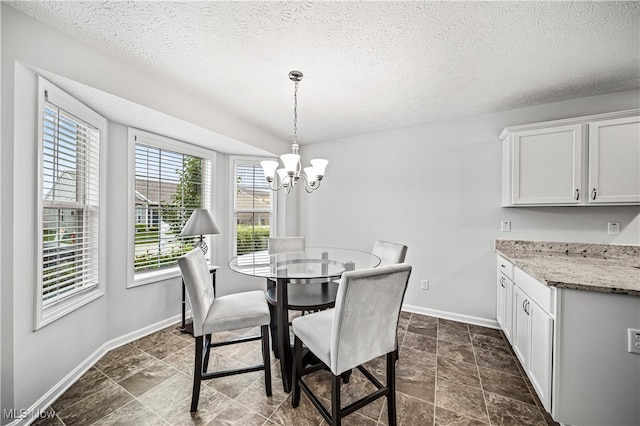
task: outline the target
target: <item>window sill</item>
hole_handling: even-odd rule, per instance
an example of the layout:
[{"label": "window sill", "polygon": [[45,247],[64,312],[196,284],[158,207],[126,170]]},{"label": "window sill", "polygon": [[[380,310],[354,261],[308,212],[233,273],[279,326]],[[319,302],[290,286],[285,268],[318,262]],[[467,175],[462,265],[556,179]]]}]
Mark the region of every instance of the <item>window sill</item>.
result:
[{"label": "window sill", "polygon": [[145,272],[141,272],[134,274],[133,280],[128,284],[127,288],[132,288],[145,285],[180,277],[181,273],[179,267],[175,266],[176,267],[164,268],[160,270]]},{"label": "window sill", "polygon": [[43,310],[40,318],[37,318],[34,330],[34,332],[55,321],[104,295],[104,292],[98,288],[94,289],[69,298],[69,300],[61,302],[45,308]]}]

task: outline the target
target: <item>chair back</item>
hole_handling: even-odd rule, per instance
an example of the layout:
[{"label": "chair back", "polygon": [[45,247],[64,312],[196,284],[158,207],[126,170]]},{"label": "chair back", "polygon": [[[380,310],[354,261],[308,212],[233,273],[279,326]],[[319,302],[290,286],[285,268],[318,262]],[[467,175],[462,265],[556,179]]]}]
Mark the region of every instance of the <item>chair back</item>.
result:
[{"label": "chair back", "polygon": [[268,253],[272,254],[289,252],[304,251],[305,249],[305,236],[295,236],[293,237],[270,237],[268,243]]},{"label": "chair back", "polygon": [[405,260],[407,250],[407,246],[402,244],[378,240],[374,242],[373,253],[381,259],[379,266],[391,265],[392,264],[403,263]]},{"label": "chair back", "polygon": [[192,310],[193,324],[193,336],[196,337],[203,335],[203,325],[208,313],[215,299],[209,268],[203,253],[200,248],[196,248],[177,259],[180,268]]},{"label": "chair back", "polygon": [[374,268],[345,272],[341,278],[335,305],[331,345],[331,371],[337,375],[377,357],[393,351],[397,348],[397,329],[400,311],[412,269],[410,265],[402,263]]}]

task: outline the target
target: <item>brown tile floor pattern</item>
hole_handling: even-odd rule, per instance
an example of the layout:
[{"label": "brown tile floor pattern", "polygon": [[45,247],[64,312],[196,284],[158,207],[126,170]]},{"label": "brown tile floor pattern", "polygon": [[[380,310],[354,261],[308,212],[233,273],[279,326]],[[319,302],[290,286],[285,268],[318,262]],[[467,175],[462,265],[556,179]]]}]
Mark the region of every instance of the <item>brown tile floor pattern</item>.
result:
[{"label": "brown tile floor pattern", "polygon": [[[303,393],[298,409],[291,408],[290,395],[282,391],[277,359],[273,361],[273,396],[265,397],[263,373],[257,372],[211,380],[203,382],[198,413],[189,413],[192,382],[193,338],[178,331],[172,326],[109,352],[51,405],[56,417],[38,420],[37,425],[211,425],[291,425],[298,426],[327,424]],[[555,424],[541,405],[502,333],[498,330],[416,314],[402,313],[399,328],[400,358],[397,367],[397,389],[398,421],[399,425],[540,425]],[[210,370],[260,363],[259,341],[245,344],[217,348],[210,358]],[[386,401],[380,399],[344,419],[346,425],[387,425]],[[348,384],[343,385],[343,401],[345,405],[371,391],[374,387],[356,370]],[[314,389],[329,407],[330,391],[328,372],[320,371],[307,378]],[[370,370],[384,381],[384,359],[380,358],[369,363]],[[220,339],[227,339],[231,333],[221,333]],[[258,330],[241,330],[245,335]]]}]

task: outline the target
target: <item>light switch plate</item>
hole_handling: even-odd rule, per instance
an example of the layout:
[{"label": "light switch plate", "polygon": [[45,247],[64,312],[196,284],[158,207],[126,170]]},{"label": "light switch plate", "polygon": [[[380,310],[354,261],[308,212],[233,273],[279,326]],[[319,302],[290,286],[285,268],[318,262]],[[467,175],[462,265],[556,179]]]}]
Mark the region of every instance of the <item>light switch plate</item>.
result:
[{"label": "light switch plate", "polygon": [[640,330],[628,328],[628,352],[633,353],[640,354]]},{"label": "light switch plate", "polygon": [[612,235],[619,234],[620,234],[621,223],[619,222],[608,222],[608,234]]}]

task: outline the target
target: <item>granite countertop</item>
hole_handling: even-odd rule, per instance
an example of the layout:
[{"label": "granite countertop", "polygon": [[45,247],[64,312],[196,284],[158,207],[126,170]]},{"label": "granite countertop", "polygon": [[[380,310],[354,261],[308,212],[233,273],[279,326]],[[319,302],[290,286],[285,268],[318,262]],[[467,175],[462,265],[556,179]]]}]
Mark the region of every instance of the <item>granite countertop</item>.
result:
[{"label": "granite countertop", "polygon": [[498,253],[528,274],[547,285],[556,287],[592,291],[640,296],[640,246],[532,241],[512,240],[496,240],[495,248]]}]

